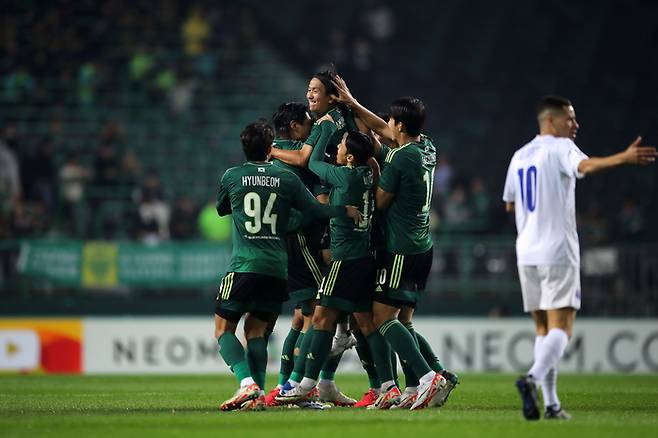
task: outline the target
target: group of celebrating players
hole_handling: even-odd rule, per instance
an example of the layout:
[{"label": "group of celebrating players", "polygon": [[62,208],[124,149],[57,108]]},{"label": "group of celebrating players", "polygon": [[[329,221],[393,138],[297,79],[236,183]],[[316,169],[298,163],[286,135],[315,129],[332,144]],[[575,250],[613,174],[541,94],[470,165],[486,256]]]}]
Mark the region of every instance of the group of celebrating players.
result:
[{"label": "group of celebrating players", "polygon": [[[443,406],[459,378],[442,366],[426,340],[412,325],[414,309],[422,294],[431,268],[433,244],[428,225],[437,152],[431,139],[422,133],[426,110],[421,100],[409,96],[392,101],[388,114],[377,115],[358,103],[342,78],[329,71],[314,74],[307,89],[308,106],[294,102],[282,104],[272,118],[274,129],[263,120],[246,126],[240,137],[247,162],[226,171],[221,180],[217,202],[218,215],[233,215],[233,251],[230,266],[220,285],[215,309],[215,332],[221,355],[240,383],[235,395],[220,405],[221,411],[261,410],[269,406],[290,405],[323,410],[328,404],[376,409],[420,409]],[[503,197],[509,211],[515,211],[518,232],[517,255],[525,311],[531,313],[536,324],[535,361],[530,371],[516,382],[526,419],[539,419],[536,385],[542,385],[546,419],[569,419],[556,394],[557,364],[571,335],[576,310],[580,307],[579,251],[575,223],[575,180],[586,174],[623,164],[648,164],[655,161],[656,149],[640,146],[639,138],[622,153],[602,158],[588,158],[573,143],[578,128],[572,104],[564,98],[544,97],[537,112],[541,134],[513,155]],[[285,300],[296,303],[292,324],[283,345],[278,385],[266,395],[267,342]],[[369,389],[359,401],[342,394],[333,379],[343,351],[354,346],[369,378]],[[234,333],[244,314],[245,349]],[[397,374],[398,357],[405,376],[405,389],[401,392]]]},{"label": "group of celebrating players", "polygon": [[[414,330],[412,318],[415,306],[424,289],[432,262],[432,240],[428,224],[437,151],[430,138],[421,133],[425,118],[425,107],[418,98],[401,98],[392,102],[387,121],[359,104],[340,77],[329,71],[313,75],[307,90],[308,106],[294,102],[282,104],[273,117],[274,130],[263,121],[249,124],[240,135],[247,162],[225,172],[220,184],[217,206],[219,215],[232,214],[234,231],[232,260],[217,297],[215,323],[220,352],[241,385],[235,395],[220,406],[220,410],[260,410],[266,406],[293,405],[321,410],[330,404],[378,409],[401,408],[414,410],[443,404],[458,381],[456,375],[444,369],[421,334]],[[290,298],[297,304],[292,324],[283,346],[278,386],[265,396],[265,375],[267,359],[267,339],[280,312],[282,303]],[[346,396],[335,386],[334,375],[344,349],[355,347],[368,377],[370,388],[359,401]],[[235,335],[237,323],[245,313],[246,351]],[[404,371],[406,388],[401,392],[397,376],[397,357]],[[310,113],[318,115],[314,123]]]}]

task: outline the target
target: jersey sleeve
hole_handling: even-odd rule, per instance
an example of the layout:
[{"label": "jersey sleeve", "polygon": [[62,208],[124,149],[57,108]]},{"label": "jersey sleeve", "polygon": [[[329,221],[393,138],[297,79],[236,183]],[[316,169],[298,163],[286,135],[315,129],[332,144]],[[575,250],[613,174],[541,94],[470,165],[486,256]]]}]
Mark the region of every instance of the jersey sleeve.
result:
[{"label": "jersey sleeve", "polygon": [[583,178],[584,174],[578,172],[578,167],[580,162],[588,158],[588,156],[582,152],[572,140],[568,139],[559,142],[559,146],[556,149],[558,164],[561,173],[572,178]]},{"label": "jersey sleeve", "polygon": [[228,186],[230,179],[228,176],[230,171],[227,171],[223,176],[220,182],[219,190],[217,195],[216,208],[219,216],[225,216],[231,214],[232,210],[230,200],[230,196]]},{"label": "jersey sleeve", "polygon": [[303,184],[296,175],[291,174],[291,183],[292,207],[304,213],[307,212],[318,218],[329,218],[341,216],[345,214],[345,206],[333,206],[320,203]]},{"label": "jersey sleeve", "polygon": [[503,198],[502,198],[504,202],[515,202],[516,191],[516,187],[517,187],[513,168],[514,158],[511,159],[507,172],[504,188],[503,194]]},{"label": "jersey sleeve", "polygon": [[310,133],[308,138],[307,139],[304,143],[314,148],[316,144],[317,144],[320,137],[321,132],[321,128],[320,123],[316,122],[313,126]]},{"label": "jersey sleeve", "polygon": [[308,165],[310,170],[316,174],[320,179],[329,183],[329,185],[334,186],[341,185],[343,179],[341,176],[342,173],[340,168],[334,165],[325,162],[324,157],[327,146],[332,136],[336,131],[336,127],[331,121],[324,121],[319,125],[321,128],[321,133],[318,141],[312,152]]},{"label": "jersey sleeve", "polygon": [[402,176],[402,161],[399,153],[392,154],[396,151],[392,149],[388,154],[385,160],[385,166],[382,171],[379,181],[379,187],[386,192],[391,193],[396,193]]}]

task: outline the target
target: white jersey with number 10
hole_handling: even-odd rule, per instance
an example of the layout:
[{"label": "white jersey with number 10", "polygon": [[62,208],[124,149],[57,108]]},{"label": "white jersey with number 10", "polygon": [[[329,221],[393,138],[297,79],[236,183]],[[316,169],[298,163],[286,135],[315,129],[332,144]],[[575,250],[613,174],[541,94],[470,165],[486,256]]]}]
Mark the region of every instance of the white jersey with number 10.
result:
[{"label": "white jersey with number 10", "polygon": [[515,203],[515,217],[518,236],[516,243],[517,261],[519,265],[566,265],[579,266],[580,262],[578,237],[576,228],[575,205],[575,189],[576,179],[584,176],[578,173],[578,166],[581,161],[588,158],[570,139],[554,137],[549,135],[538,135],[530,142],[515,152],[510,163],[507,174],[503,196],[503,201]]}]

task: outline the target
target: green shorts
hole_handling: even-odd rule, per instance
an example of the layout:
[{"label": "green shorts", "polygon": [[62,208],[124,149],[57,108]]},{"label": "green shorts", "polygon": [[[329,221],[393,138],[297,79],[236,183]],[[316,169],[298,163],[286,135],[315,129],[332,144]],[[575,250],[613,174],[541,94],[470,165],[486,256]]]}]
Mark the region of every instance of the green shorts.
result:
[{"label": "green shorts", "polygon": [[256,273],[228,272],[222,280],[216,299],[216,305],[215,314],[229,321],[237,322],[243,314],[248,312],[256,314],[259,318],[268,321],[277,316],[281,313],[282,303],[287,300],[286,283],[284,279]]},{"label": "green shorts", "polygon": [[375,262],[372,257],[360,258],[362,259],[332,261],[328,273],[324,278],[320,290],[320,305],[337,309],[350,313],[372,311],[373,292],[375,285]]},{"label": "green shorts", "polygon": [[431,268],[433,257],[433,247],[423,253],[411,255],[402,255],[385,252],[379,262],[379,268],[377,272],[377,284],[374,295],[374,300],[394,307],[410,306],[414,307],[424,291]]}]

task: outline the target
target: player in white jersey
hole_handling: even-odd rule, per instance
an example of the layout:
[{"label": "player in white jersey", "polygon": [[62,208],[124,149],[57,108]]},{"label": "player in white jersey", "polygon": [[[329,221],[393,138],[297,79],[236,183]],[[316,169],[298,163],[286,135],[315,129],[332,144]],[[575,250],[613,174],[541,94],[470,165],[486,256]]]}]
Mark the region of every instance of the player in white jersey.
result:
[{"label": "player in white jersey", "polygon": [[574,319],[581,302],[580,277],[580,256],[575,214],[575,180],[601,170],[626,164],[646,165],[655,161],[656,148],[640,146],[640,136],[623,152],[600,158],[589,158],[573,143],[579,127],[573,106],[568,99],[552,96],[542,98],[537,112],[540,134],[514,153],[508,169],[503,196],[507,212],[515,212],[517,231],[516,249],[519,275],[523,297],[524,311],[532,313],[536,328],[534,362],[527,375],[520,377],[516,384],[523,402],[523,414],[527,420],[537,420],[540,416],[535,385],[541,384],[545,408],[544,419],[569,419],[570,415],[561,409],[556,389],[558,363],[572,334]]}]

